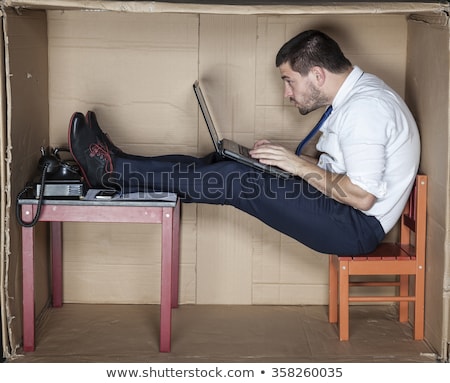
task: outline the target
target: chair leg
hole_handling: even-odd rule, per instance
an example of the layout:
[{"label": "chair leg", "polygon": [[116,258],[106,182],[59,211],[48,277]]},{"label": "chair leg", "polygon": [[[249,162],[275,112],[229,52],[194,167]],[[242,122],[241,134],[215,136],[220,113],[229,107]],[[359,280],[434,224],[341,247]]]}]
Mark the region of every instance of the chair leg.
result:
[{"label": "chair leg", "polygon": [[[408,321],[408,302],[404,301],[403,302],[399,302],[399,322],[403,322],[403,323]],[[399,295],[402,296],[408,296],[408,292],[409,286],[408,287],[409,280],[409,276],[407,275],[400,275],[400,288]]]},{"label": "chair leg", "polygon": [[337,256],[331,254],[329,257],[329,319],[329,323],[337,323],[338,319],[338,270],[337,268],[338,266]]},{"label": "chair leg", "polygon": [[349,338],[349,280],[348,261],[338,261],[339,265],[339,330],[339,336],[341,341],[347,341]]},{"label": "chair leg", "polygon": [[417,271],[415,283],[415,297],[416,295],[415,303],[414,326],[414,340],[424,340],[424,298],[425,278],[424,269]]}]

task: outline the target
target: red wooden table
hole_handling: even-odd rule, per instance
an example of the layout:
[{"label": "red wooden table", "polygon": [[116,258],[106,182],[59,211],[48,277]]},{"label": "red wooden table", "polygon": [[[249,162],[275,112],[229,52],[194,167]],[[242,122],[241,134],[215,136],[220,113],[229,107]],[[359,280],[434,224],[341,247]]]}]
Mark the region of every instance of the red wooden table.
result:
[{"label": "red wooden table", "polygon": [[[160,311],[160,352],[170,352],[171,344],[171,334],[172,308],[178,307],[179,250],[180,203],[176,195],[172,195],[164,201],[146,200],[111,200],[107,201],[89,200],[44,200],[41,209],[39,222],[46,221],[51,223],[52,287],[52,307],[61,307],[63,303],[62,294],[62,222],[104,222],[127,223],[158,223],[162,225],[161,246],[161,288]],[[35,351],[34,264],[34,227],[22,227],[22,260],[23,282],[23,343],[24,351]],[[21,214],[24,222],[31,222],[37,211],[37,199],[22,199],[17,202],[21,205]]]}]

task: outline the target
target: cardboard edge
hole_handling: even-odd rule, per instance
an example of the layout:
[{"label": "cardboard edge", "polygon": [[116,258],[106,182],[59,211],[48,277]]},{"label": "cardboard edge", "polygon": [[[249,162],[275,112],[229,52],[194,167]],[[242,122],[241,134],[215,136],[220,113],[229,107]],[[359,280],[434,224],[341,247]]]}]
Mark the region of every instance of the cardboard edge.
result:
[{"label": "cardboard edge", "polygon": [[408,20],[414,22],[420,22],[441,27],[448,27],[449,25],[449,15],[443,12],[444,13],[438,14],[419,14],[413,13],[408,16]]},{"label": "cardboard edge", "polygon": [[0,84],[0,145],[1,149],[0,156],[1,170],[0,168],[2,190],[0,211],[1,223],[0,221],[1,238],[0,261],[1,261],[0,272],[1,327],[2,335],[2,348],[4,357],[9,357],[11,348],[10,341],[10,336],[11,330],[8,319],[10,317],[8,301],[8,276],[10,248],[10,239],[9,235],[11,199],[10,188],[10,171],[11,151],[10,144],[11,140],[10,133],[10,123],[9,119],[11,106],[10,104],[11,94],[9,79],[7,36],[6,14],[2,12],[0,15],[1,30],[0,37],[3,49],[0,53],[2,59],[0,64],[2,72],[7,74],[1,77]]},{"label": "cardboard edge", "polygon": [[367,13],[372,14],[426,12],[449,12],[449,2],[368,2],[364,3],[354,2],[324,2],[314,5],[310,4],[274,4],[269,1],[267,5],[261,0],[262,4],[252,5],[241,4],[237,5],[222,4],[219,0],[216,4],[211,0],[209,4],[188,2],[189,3],[175,2],[137,1],[105,1],[85,0],[81,1],[67,0],[3,0],[4,6],[17,8],[26,7],[45,9],[106,11],[149,13],[197,13],[220,14],[291,14],[295,15],[306,14],[358,14]]}]

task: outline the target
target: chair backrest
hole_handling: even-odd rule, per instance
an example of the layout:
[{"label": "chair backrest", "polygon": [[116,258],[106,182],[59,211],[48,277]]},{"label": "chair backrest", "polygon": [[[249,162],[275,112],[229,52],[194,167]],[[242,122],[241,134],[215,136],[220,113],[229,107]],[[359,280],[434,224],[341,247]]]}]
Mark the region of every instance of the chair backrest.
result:
[{"label": "chair backrest", "polygon": [[402,245],[408,245],[413,244],[415,248],[416,257],[425,257],[426,229],[427,194],[427,175],[417,175],[413,188],[403,213],[401,221],[401,226],[400,241]]}]

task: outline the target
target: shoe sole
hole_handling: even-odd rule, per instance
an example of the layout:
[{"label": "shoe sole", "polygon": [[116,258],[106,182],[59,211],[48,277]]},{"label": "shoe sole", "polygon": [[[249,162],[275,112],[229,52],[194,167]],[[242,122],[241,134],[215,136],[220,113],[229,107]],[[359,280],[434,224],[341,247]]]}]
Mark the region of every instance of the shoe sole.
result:
[{"label": "shoe sole", "polygon": [[74,153],[72,149],[71,136],[73,126],[73,122],[76,117],[81,116],[83,117],[85,122],[87,123],[85,116],[81,113],[79,112],[75,112],[72,116],[69,123],[68,136],[68,143],[70,152],[73,158],[77,164],[80,170],[85,181],[89,188],[92,188],[92,186],[88,179],[88,178],[85,171],[80,163],[74,154]]}]

